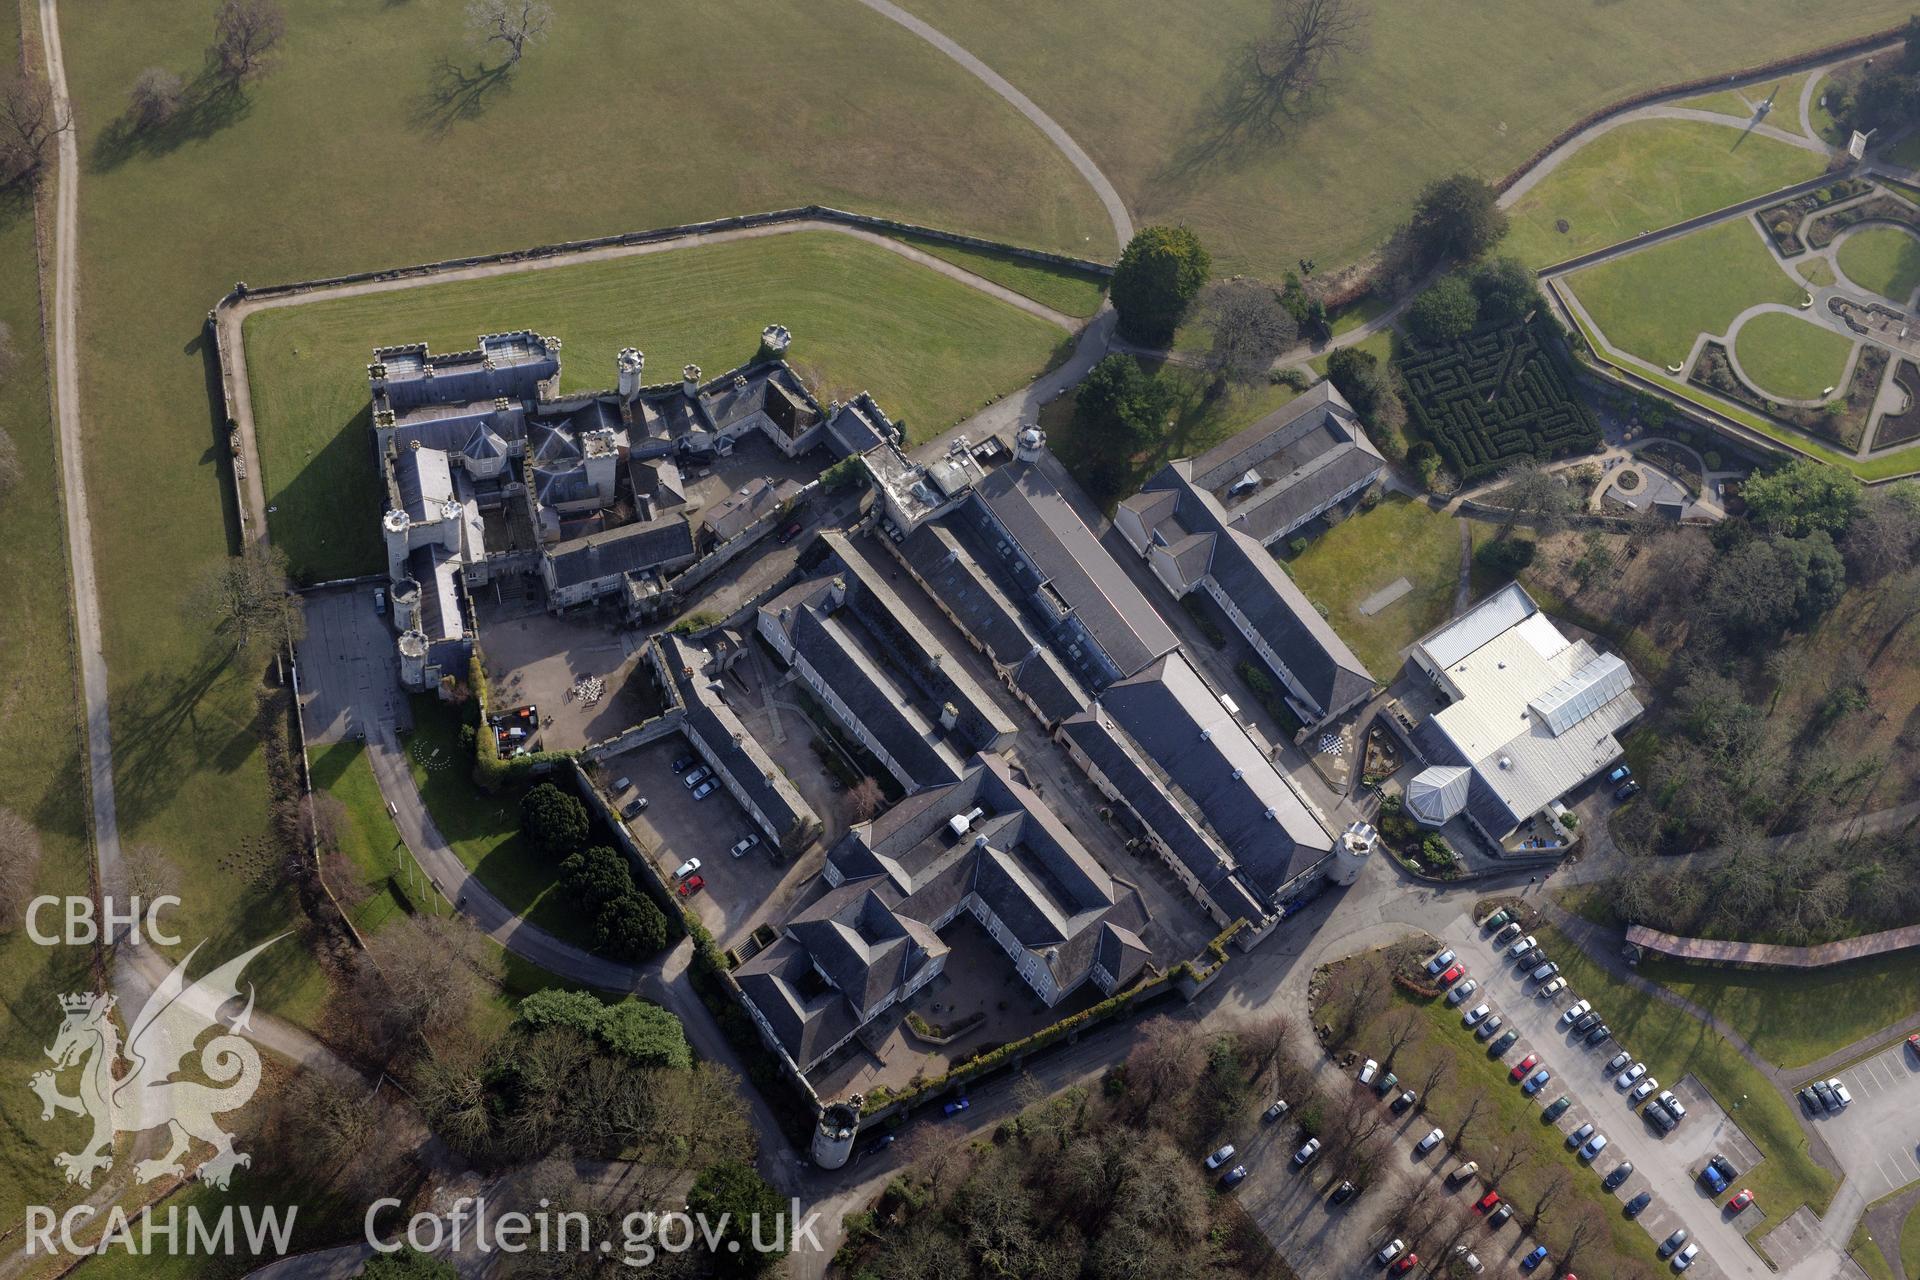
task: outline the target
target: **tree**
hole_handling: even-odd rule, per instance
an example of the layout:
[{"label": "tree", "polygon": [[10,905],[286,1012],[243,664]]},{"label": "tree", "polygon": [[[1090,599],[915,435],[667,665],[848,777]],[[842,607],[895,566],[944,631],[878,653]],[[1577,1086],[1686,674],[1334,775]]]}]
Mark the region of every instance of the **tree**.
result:
[{"label": "tree", "polygon": [[1296,113],[1310,105],[1338,65],[1365,49],[1370,12],[1356,0],[1274,0],[1267,30],[1245,50],[1238,119],[1245,124],[1271,127],[1280,117]]},{"label": "tree", "polygon": [[1503,1184],[1507,1177],[1527,1154],[1527,1141],[1515,1127],[1508,1125],[1496,1140],[1488,1144],[1481,1159],[1481,1176],[1488,1186],[1497,1187]]},{"label": "tree", "polygon": [[1335,1042],[1344,1043],[1351,1039],[1385,1001],[1388,975],[1384,963],[1376,953],[1369,952],[1338,965],[1333,972],[1325,1008],[1335,1019],[1333,1025]]},{"label": "tree", "polygon": [[1470,333],[1477,323],[1479,303],[1468,281],[1459,274],[1450,274],[1435,282],[1415,299],[1408,311],[1408,323],[1415,337],[1423,344],[1438,345],[1452,342]]},{"label": "tree", "polygon": [[435,1034],[467,1019],[483,988],[481,976],[489,962],[479,933],[461,917],[405,916],[377,934],[368,944],[379,969],[392,1030],[401,1036]]},{"label": "tree", "polygon": [[527,792],[521,803],[521,828],[535,847],[550,858],[561,859],[581,848],[589,835],[589,821],[585,808],[577,798],[550,782],[542,782]]},{"label": "tree", "polygon": [[1163,1097],[1177,1097],[1187,1089],[1205,1067],[1207,1047],[1197,1026],[1162,1015],[1145,1023],[1125,1064],[1129,1102],[1143,1114],[1150,1114]]},{"label": "tree", "polygon": [[1473,553],[1476,563],[1498,578],[1510,579],[1532,564],[1535,558],[1536,544],[1533,540],[1519,537],[1500,537],[1484,543]]},{"label": "tree", "polygon": [[665,917],[651,899],[636,892],[604,903],[595,922],[595,950],[612,958],[626,960],[638,959],[656,953],[666,945],[668,933]]},{"label": "tree", "polygon": [[216,14],[215,37],[208,54],[219,77],[231,89],[237,89],[247,81],[263,74],[286,32],[286,15],[275,0],[224,0]]},{"label": "tree", "polygon": [[1457,1154],[1480,1114],[1487,1096],[1484,1092],[1475,1091],[1468,1096],[1467,1107],[1456,1121],[1448,1142],[1448,1151]]},{"label": "tree", "polygon": [[50,87],[41,79],[15,71],[0,75],[0,186],[32,180],[45,164],[49,148],[55,138],[71,126],[70,116],[54,99]]},{"label": "tree", "polygon": [[1490,184],[1469,174],[1460,173],[1429,183],[1417,200],[1411,231],[1416,246],[1428,263],[1472,260],[1488,250],[1506,234],[1508,224],[1506,214],[1497,205],[1497,194]]},{"label": "tree", "polygon": [[26,908],[34,893],[35,882],[43,852],[38,830],[21,815],[10,809],[0,809],[0,933],[12,930],[24,921]]},{"label": "tree", "polygon": [[1332,384],[1362,418],[1369,418],[1386,398],[1394,394],[1390,372],[1373,353],[1353,347],[1345,347],[1330,353],[1327,363],[1327,375]]},{"label": "tree", "polygon": [[1424,1113],[1433,1091],[1446,1082],[1452,1071],[1451,1060],[1443,1054],[1437,1054],[1429,1065],[1418,1091],[1419,1098],[1418,1103],[1420,1111]]},{"label": "tree", "polygon": [[297,643],[305,635],[304,611],[289,582],[286,553],[280,548],[249,541],[240,555],[226,558],[208,568],[190,600],[193,611],[210,624],[213,632],[227,638],[236,654],[254,656]]},{"label": "tree", "polygon": [[610,1050],[641,1066],[686,1070],[692,1066],[692,1057],[682,1024],[671,1012],[655,1004],[631,998],[609,1008],[599,1028],[599,1038]]},{"label": "tree", "polygon": [[1857,480],[1839,468],[1808,459],[1797,459],[1771,472],[1751,477],[1741,491],[1751,520],[1772,532],[1797,539],[1819,530],[1836,539],[1845,534],[1861,504],[1861,486]]},{"label": "tree", "polygon": [[1698,605],[1706,620],[1732,641],[1773,640],[1794,626],[1809,627],[1828,611],[1844,591],[1845,567],[1829,536],[1823,531],[1804,537],[1751,538],[1718,560],[1711,571]]},{"label": "tree", "polygon": [[1271,1069],[1279,1078],[1284,1072],[1292,1029],[1292,1020],[1285,1012],[1274,1011],[1242,1023],[1237,1031],[1240,1047],[1252,1081],[1256,1083]]},{"label": "tree", "polygon": [[1422,1017],[1417,1011],[1409,1007],[1403,1009],[1387,1022],[1385,1049],[1381,1062],[1383,1070],[1391,1068],[1398,1053],[1409,1041],[1415,1039],[1421,1029]]},{"label": "tree", "polygon": [[1871,584],[1911,562],[1920,543],[1920,485],[1910,481],[1867,490],[1841,545],[1850,573],[1860,582]]},{"label": "tree", "polygon": [[1539,1187],[1535,1197],[1525,1215],[1527,1230],[1531,1232],[1536,1229],[1550,1207],[1563,1195],[1571,1183],[1565,1168],[1555,1164]]},{"label": "tree", "polygon": [[787,1254],[787,1248],[763,1249],[765,1243],[789,1237],[795,1224],[784,1220],[789,1208],[787,1201],[744,1160],[723,1160],[711,1165],[696,1178],[687,1196],[688,1212],[705,1221],[714,1233],[710,1246],[714,1268],[721,1275],[758,1275],[768,1271]]},{"label": "tree", "polygon": [[1091,487],[1103,494],[1116,495],[1124,490],[1134,454],[1161,433],[1172,398],[1167,382],[1147,373],[1133,357],[1117,353],[1101,359],[1082,382],[1075,399],[1075,433],[1091,473]]},{"label": "tree", "polygon": [[1533,272],[1522,260],[1511,256],[1500,256],[1481,262],[1472,271],[1471,283],[1479,302],[1480,317],[1486,322],[1504,325],[1522,320],[1539,302],[1538,284]]},{"label": "tree", "polygon": [[864,777],[847,792],[846,807],[849,820],[854,823],[866,822],[877,815],[885,804],[884,795],[876,780],[870,777]]},{"label": "tree", "polygon": [[1185,226],[1149,226],[1137,232],[1122,252],[1110,284],[1110,297],[1118,313],[1118,328],[1128,340],[1153,347],[1167,346],[1184,314],[1211,274],[1211,258],[1194,233]]},{"label": "tree", "polygon": [[1230,383],[1246,384],[1265,379],[1274,360],[1293,343],[1298,333],[1297,324],[1269,287],[1249,280],[1233,280],[1210,286],[1202,296],[1202,317],[1212,339],[1202,364],[1212,378],[1214,391],[1222,390]]},{"label": "tree", "polygon": [[552,21],[552,9],[544,0],[471,0],[466,9],[466,20],[470,39],[483,53],[496,44],[506,51],[506,67],[516,66],[528,49],[541,43],[547,37]]},{"label": "tree", "polygon": [[570,896],[583,908],[592,909],[605,902],[635,892],[635,886],[629,865],[624,855],[608,846],[595,846],[566,856],[560,864],[562,884]]},{"label": "tree", "polygon": [[1567,519],[1579,509],[1579,499],[1570,485],[1560,477],[1537,464],[1521,463],[1508,466],[1501,473],[1497,498],[1511,513],[1507,523],[1509,528],[1520,516],[1530,517],[1542,535],[1549,535],[1563,527]]},{"label": "tree", "polygon": [[1560,1257],[1556,1264],[1565,1273],[1571,1273],[1582,1250],[1591,1242],[1605,1237],[1609,1229],[1608,1224],[1598,1208],[1589,1202],[1582,1202],[1575,1211],[1571,1222],[1566,1231]]},{"label": "tree", "polygon": [[178,113],[185,100],[184,82],[178,74],[162,67],[149,67],[136,79],[129,95],[129,117],[138,128],[151,129],[167,123]]},{"label": "tree", "polygon": [[569,1026],[587,1035],[598,1037],[609,1008],[588,992],[553,987],[531,993],[520,1001],[516,1011],[518,1019],[528,1027],[537,1030],[553,1026]]}]

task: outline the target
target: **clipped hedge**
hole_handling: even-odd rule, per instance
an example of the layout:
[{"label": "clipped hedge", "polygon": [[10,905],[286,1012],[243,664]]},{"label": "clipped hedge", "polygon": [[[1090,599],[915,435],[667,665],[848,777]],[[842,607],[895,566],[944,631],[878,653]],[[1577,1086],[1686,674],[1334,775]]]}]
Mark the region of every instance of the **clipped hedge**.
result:
[{"label": "clipped hedge", "polygon": [[1538,315],[1532,321],[1479,331],[1455,342],[1424,346],[1408,345],[1396,359],[1405,381],[1407,403],[1419,428],[1436,447],[1449,470],[1465,485],[1486,477],[1513,463],[1545,460],[1594,450],[1600,443],[1600,426],[1572,391],[1569,369]]}]

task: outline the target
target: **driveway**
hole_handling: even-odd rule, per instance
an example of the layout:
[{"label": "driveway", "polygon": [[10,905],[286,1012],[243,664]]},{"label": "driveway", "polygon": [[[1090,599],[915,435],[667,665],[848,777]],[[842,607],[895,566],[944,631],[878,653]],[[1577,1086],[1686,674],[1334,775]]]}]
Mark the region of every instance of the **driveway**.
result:
[{"label": "driveway", "polygon": [[1865,1199],[1872,1201],[1920,1179],[1920,1134],[1910,1122],[1920,1101],[1920,1059],[1902,1042],[1835,1074],[1852,1095],[1854,1103],[1837,1114],[1812,1116],[1812,1124],[1820,1129],[1850,1181],[1857,1179]]},{"label": "driveway", "polygon": [[375,612],[371,585],[313,591],[301,597],[307,623],[307,636],[297,648],[302,716],[308,742],[318,744],[334,743],[388,725],[411,729],[411,707],[399,682],[395,639],[388,616]]}]

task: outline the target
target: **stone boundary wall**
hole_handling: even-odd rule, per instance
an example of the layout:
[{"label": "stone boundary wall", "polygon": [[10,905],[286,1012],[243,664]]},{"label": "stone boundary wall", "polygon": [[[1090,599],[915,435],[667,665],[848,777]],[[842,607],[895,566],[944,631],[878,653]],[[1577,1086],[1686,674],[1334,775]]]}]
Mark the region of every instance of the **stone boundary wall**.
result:
[{"label": "stone boundary wall", "polygon": [[774,509],[667,581],[667,586],[681,597],[698,587],[748,549],[758,544],[796,514],[811,504],[820,491],[820,483],[817,477],[805,485],[788,501],[777,505]]},{"label": "stone boundary wall", "polygon": [[1811,946],[1743,942],[1676,936],[1634,924],[1625,930],[1626,941],[1643,949],[1691,962],[1747,967],[1773,967],[1805,970],[1825,967],[1920,946],[1920,926],[1909,926]]}]

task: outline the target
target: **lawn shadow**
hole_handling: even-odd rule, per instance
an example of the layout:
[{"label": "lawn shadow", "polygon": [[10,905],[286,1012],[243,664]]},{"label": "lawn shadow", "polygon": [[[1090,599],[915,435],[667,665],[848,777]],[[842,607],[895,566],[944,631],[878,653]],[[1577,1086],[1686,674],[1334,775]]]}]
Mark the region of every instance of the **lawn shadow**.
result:
[{"label": "lawn shadow", "polygon": [[[262,476],[274,512],[269,519],[274,541],[286,551],[295,581],[309,583],[373,571],[384,564],[378,532],[382,482],[373,459],[370,406],[364,402],[356,414],[327,435],[299,461],[298,469],[290,475],[271,473]],[[266,424],[290,429],[292,423]]]},{"label": "lawn shadow", "polygon": [[15,223],[33,216],[34,211],[32,183],[18,181],[13,183],[0,186],[0,233],[8,232]]},{"label": "lawn shadow", "polygon": [[202,761],[216,772],[232,773],[258,748],[251,724],[236,727],[223,715],[200,717],[199,704],[228,672],[232,657],[224,648],[208,647],[178,673],[146,675],[114,699],[111,711],[114,732],[116,808],[122,829],[136,827],[167,804],[187,773],[180,763],[184,760]]},{"label": "lawn shadow", "polygon": [[430,133],[442,134],[458,122],[476,118],[484,112],[494,95],[510,91],[512,63],[504,63],[491,67],[477,63],[470,67],[459,66],[443,55],[429,72],[427,89],[415,99],[411,115],[414,124]]},{"label": "lawn shadow", "polygon": [[1250,161],[1272,153],[1289,140],[1295,130],[1320,114],[1338,83],[1337,75],[1328,75],[1308,91],[1294,95],[1278,91],[1259,71],[1254,49],[1249,45],[1233,57],[1181,134],[1184,140],[1149,181],[1156,192],[1171,194],[1213,171],[1230,171]]},{"label": "lawn shadow", "polygon": [[251,109],[251,100],[240,87],[205,70],[186,87],[181,107],[168,120],[143,127],[128,111],[104,128],[91,150],[90,165],[94,172],[106,174],[138,155],[152,158],[165,155],[190,142],[201,141],[245,118]]},{"label": "lawn shadow", "polygon": [[230,442],[232,427],[226,415],[225,393],[216,344],[212,339],[209,325],[203,325],[182,348],[182,354],[201,356],[209,415],[210,442],[200,461],[215,468],[228,554],[237,556],[242,548],[242,526],[239,504],[239,482],[234,470],[234,459]]}]

